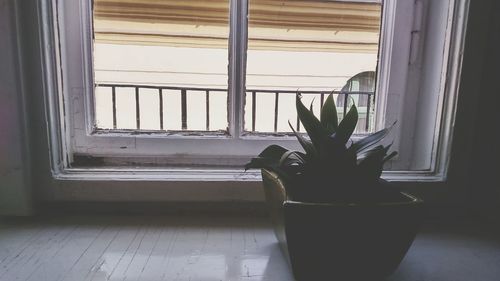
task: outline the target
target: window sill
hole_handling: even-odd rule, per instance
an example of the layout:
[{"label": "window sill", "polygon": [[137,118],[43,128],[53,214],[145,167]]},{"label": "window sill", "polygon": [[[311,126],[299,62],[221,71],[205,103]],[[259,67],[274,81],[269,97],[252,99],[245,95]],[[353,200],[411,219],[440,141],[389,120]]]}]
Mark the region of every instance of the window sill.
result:
[{"label": "window sill", "polygon": [[[245,172],[241,169],[199,169],[193,168],[187,169],[139,169],[121,168],[117,169],[107,168],[93,168],[70,168],[57,172],[52,173],[55,180],[94,181],[144,181],[153,182],[157,181],[182,182],[260,182],[261,178],[260,171],[253,170]],[[447,179],[444,174],[439,172],[425,171],[384,171],[382,177],[384,179],[391,182],[443,182]]]},{"label": "window sill", "polygon": [[[245,172],[240,169],[217,170],[185,169],[123,169],[93,168],[89,167],[65,169],[54,173],[46,186],[44,201],[79,202],[168,202],[183,203],[190,202],[225,203],[264,202],[265,198],[261,182],[260,172],[256,170]],[[385,172],[382,178],[397,183],[398,188],[415,193],[438,193],[443,189],[437,187],[445,186],[444,177],[437,173],[423,172]]]}]

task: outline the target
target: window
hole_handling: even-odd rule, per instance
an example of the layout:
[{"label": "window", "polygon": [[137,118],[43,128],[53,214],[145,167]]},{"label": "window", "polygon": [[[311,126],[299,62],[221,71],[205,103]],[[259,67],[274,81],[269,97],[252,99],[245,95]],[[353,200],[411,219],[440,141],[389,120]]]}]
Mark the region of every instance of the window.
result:
[{"label": "window", "polygon": [[376,130],[398,121],[394,134],[394,147],[401,155],[387,167],[394,176],[409,174],[441,177],[446,165],[446,149],[453,116],[456,78],[459,74],[461,40],[466,2],[459,0],[435,1],[416,0],[302,1],[231,0],[194,1],[135,1],[85,0],[55,1],[46,0],[42,16],[46,24],[44,40],[51,43],[46,55],[47,63],[56,71],[46,77],[52,82],[51,102],[57,109],[52,109],[53,125],[60,135],[52,142],[59,154],[55,158],[62,170],[111,173],[117,168],[137,170],[153,167],[178,171],[182,168],[227,171],[233,171],[271,142],[279,142],[288,147],[300,149],[289,133],[288,120],[295,128],[300,129],[293,103],[295,93],[300,92],[317,111],[327,94],[333,89],[341,117],[349,102],[356,103],[362,113],[357,130],[359,134]]},{"label": "window", "polygon": [[[228,127],[240,126],[227,120],[228,62],[243,57],[236,52],[230,59],[227,51],[229,35],[229,1],[142,1],[120,2],[105,0],[95,0],[93,4],[93,66],[96,129],[148,131],[226,131]],[[289,119],[300,129],[294,107],[295,93],[300,92],[306,100],[314,101],[318,110],[326,95],[332,91],[339,92],[349,78],[359,73],[367,72],[371,83],[363,92],[357,86],[342,89],[344,94],[338,94],[340,119],[344,110],[344,100],[361,101],[359,132],[371,131],[373,127],[369,120],[373,113],[367,114],[367,110],[373,107],[377,58],[381,16],[381,3],[373,2],[348,3],[335,1],[271,1],[253,0],[248,2],[248,47],[242,61],[246,66],[239,75],[245,75],[245,91],[233,95],[245,95],[243,108],[236,107],[236,111],[244,110],[243,133],[264,132],[280,133],[291,132],[288,123]]]},{"label": "window", "polygon": [[95,0],[93,4],[93,68],[95,88],[95,129],[163,132],[186,131],[218,131],[222,133],[227,130],[228,78],[229,0],[211,1],[133,1],[121,2],[105,0]]},{"label": "window", "polygon": [[[361,116],[357,132],[362,133],[373,130],[373,126],[365,122],[370,116],[373,121],[373,112],[367,113],[368,105],[372,105],[375,87],[375,75],[379,46],[382,5],[380,1],[355,1],[351,2],[333,1],[269,1],[249,0],[248,5],[248,35],[246,55],[246,91],[244,113],[244,132],[291,132],[288,121],[292,122],[297,131],[301,129],[295,110],[295,92],[301,93],[306,104],[312,103],[317,115],[327,93],[334,91],[338,107],[339,118],[343,118],[344,100],[353,101],[358,105]],[[348,79],[360,73],[370,73],[373,83],[363,91],[356,87],[343,88]],[[362,105],[357,101],[366,101]]]}]

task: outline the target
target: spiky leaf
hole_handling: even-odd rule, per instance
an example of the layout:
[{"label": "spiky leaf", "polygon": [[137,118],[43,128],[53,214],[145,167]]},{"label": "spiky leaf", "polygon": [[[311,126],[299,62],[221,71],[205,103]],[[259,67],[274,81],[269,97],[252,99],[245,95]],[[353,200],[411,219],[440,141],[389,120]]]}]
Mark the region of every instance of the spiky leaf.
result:
[{"label": "spiky leaf", "polygon": [[371,182],[376,181],[376,179],[380,178],[383,168],[384,160],[391,145],[390,145],[383,147],[384,146],[379,146],[370,153],[366,155],[366,157],[360,161],[358,165],[358,169],[360,173],[366,180]]},{"label": "spiky leaf", "polygon": [[338,126],[336,133],[337,137],[339,138],[341,142],[345,144],[349,139],[354,131],[355,128],[358,121],[358,113],[357,109],[355,105],[352,105],[350,109]]},{"label": "spiky leaf", "polygon": [[329,94],[321,110],[320,121],[324,128],[325,127],[327,131],[330,135],[334,133],[336,130],[338,126],[338,117],[335,103],[333,98],[333,94]]},{"label": "spiky leaf", "polygon": [[385,156],[385,154],[390,148],[392,145],[392,143],[387,146],[379,145],[378,145],[372,148],[366,150],[362,152],[356,154],[357,156],[358,162],[363,159],[366,158],[372,154],[375,154],[384,153]]},{"label": "spiky leaf", "polygon": [[314,114],[304,106],[301,100],[301,96],[297,93],[296,100],[297,114],[312,142],[316,148],[324,138],[328,136],[326,129],[322,126],[320,122]]},{"label": "spiky leaf", "polygon": [[304,149],[308,156],[313,157],[317,156],[317,152],[311,141],[310,141],[306,139],[294,129],[290,122],[288,122],[288,123],[290,127],[300,144]]},{"label": "spiky leaf", "polygon": [[267,147],[258,155],[261,157],[263,157],[277,159],[279,160],[283,154],[290,150],[278,145],[271,145]]},{"label": "spiky leaf", "polygon": [[371,134],[356,142],[352,144],[350,148],[348,148],[355,151],[358,153],[360,153],[371,147],[383,139],[390,131],[394,125],[395,123],[389,127],[381,130],[375,133]]},{"label": "spiky leaf", "polygon": [[384,163],[388,161],[394,157],[398,154],[396,151],[393,151],[393,152],[386,156],[383,160]]},{"label": "spiky leaf", "polygon": [[274,165],[278,166],[282,155],[288,151],[289,150],[278,145],[271,145],[267,147],[256,157],[251,159],[251,160],[252,161],[245,165],[245,170],[247,170],[253,168],[262,168],[265,166]]}]

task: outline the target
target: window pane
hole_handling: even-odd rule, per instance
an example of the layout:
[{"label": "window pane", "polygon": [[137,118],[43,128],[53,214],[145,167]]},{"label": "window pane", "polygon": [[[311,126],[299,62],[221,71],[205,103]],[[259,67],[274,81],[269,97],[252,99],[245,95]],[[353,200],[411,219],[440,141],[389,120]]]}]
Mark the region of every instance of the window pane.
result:
[{"label": "window pane", "polygon": [[[136,97],[127,93],[134,90],[131,85],[139,88],[139,117],[140,129],[149,130],[207,130],[207,118],[210,131],[227,130],[227,89],[229,0],[202,1],[152,0],[132,0],[126,1],[104,0],[94,0],[93,14],[94,34],[94,76],[96,87],[96,121],[98,128],[113,129],[113,107],[115,111],[117,129],[136,129]],[[116,97],[114,107],[111,94],[114,86]],[[206,112],[207,107],[220,112]],[[213,97],[206,98],[207,88]],[[120,92],[126,92],[127,98],[120,96]],[[182,97],[182,91],[186,92],[184,100]],[[184,127],[182,120],[187,120]],[[131,112],[120,112],[125,109]]]},{"label": "window pane", "polygon": [[129,87],[127,88],[121,88],[116,90],[116,109],[117,129],[137,129],[136,108],[135,89]]},{"label": "window pane", "polygon": [[104,129],[113,129],[113,113],[112,108],[113,108],[111,88],[99,87],[101,88],[96,88],[95,94],[96,98],[95,105],[96,103],[96,115],[100,117],[97,121],[97,127]]},{"label": "window pane", "polygon": [[[357,130],[361,133],[372,130],[374,95],[381,16],[381,3],[369,3],[337,1],[283,1],[249,0],[249,19],[246,84],[245,131],[272,132],[290,132],[288,121],[295,127],[299,128],[295,111],[294,95],[298,91],[304,95],[303,101],[308,106],[314,100],[315,113],[319,116],[321,102],[325,100],[328,93],[342,90],[341,94],[335,94],[340,119],[343,117],[343,102],[346,93],[350,102],[355,102],[361,115]],[[258,92],[254,101],[251,93],[256,91]],[[371,112],[367,121],[367,111]],[[349,87],[345,87],[349,79]],[[253,111],[257,115],[253,118]],[[252,107],[255,101],[255,109]]]},{"label": "window pane", "polygon": [[140,124],[140,129],[149,130],[160,130],[160,106],[159,91],[155,89],[141,89],[139,93],[139,104],[140,112],[139,110]]}]

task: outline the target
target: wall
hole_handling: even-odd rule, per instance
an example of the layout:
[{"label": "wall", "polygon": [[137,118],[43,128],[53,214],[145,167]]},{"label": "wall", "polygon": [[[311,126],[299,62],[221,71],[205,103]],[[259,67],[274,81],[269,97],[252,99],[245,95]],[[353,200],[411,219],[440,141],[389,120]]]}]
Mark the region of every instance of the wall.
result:
[{"label": "wall", "polygon": [[[408,188],[424,196],[431,207],[439,207],[450,211],[445,213],[455,215],[466,211],[488,216],[498,211],[500,204],[500,186],[497,174],[500,165],[495,157],[498,153],[498,137],[495,132],[499,127],[496,107],[500,104],[495,99],[500,91],[495,83],[500,77],[498,68],[500,64],[498,56],[500,31],[498,17],[494,16],[500,9],[498,1],[488,0],[481,1],[471,0],[470,15],[464,57],[459,101],[449,179],[446,183],[438,184],[416,183]],[[35,27],[29,25],[36,14],[35,1],[18,1],[27,30],[23,30],[23,60],[28,67],[24,68],[25,85],[24,92],[19,81],[16,30],[17,26],[13,18],[15,10],[15,0],[0,0],[0,39],[0,62],[0,100],[0,178],[0,211],[12,214],[25,214],[30,212],[29,156],[33,154],[38,163],[33,171],[36,179],[46,177],[50,172],[47,164],[48,146],[46,136],[46,127],[32,127],[30,131],[34,146],[33,153],[27,152],[25,122],[21,113],[26,112],[23,97],[25,91],[31,97],[40,97],[42,93],[41,85],[40,62]],[[33,104],[29,111],[31,118],[44,118],[43,107]],[[81,190],[86,193],[97,192],[98,186],[94,189]],[[51,194],[47,194],[45,198],[51,198]],[[136,188],[142,187],[142,181]],[[143,191],[134,190],[143,195]],[[35,104],[36,99],[29,99]]]},{"label": "wall", "polygon": [[498,113],[498,97],[500,92],[497,82],[500,76],[500,72],[498,68],[500,64],[498,50],[500,50],[499,38],[500,34],[498,14],[500,8],[497,0],[471,0],[470,4],[460,86],[458,103],[454,129],[453,145],[447,182],[439,189],[432,193],[432,204],[438,212],[440,216],[462,218],[466,216],[476,216],[500,219],[500,181],[497,176],[500,165],[497,160],[499,156],[498,139],[499,120]]},{"label": "wall", "polygon": [[498,82],[500,78],[500,56],[499,52],[500,48],[500,20],[498,16],[500,9],[500,1],[495,1],[483,15],[489,15],[489,20],[486,28],[487,38],[485,46],[481,49],[473,48],[473,43],[470,42],[471,47],[468,54],[471,61],[479,59],[480,53],[484,51],[483,66],[480,72],[480,79],[476,85],[474,93],[479,96],[477,107],[477,113],[472,125],[468,129],[473,129],[473,144],[471,148],[471,156],[469,164],[471,177],[469,183],[468,197],[471,198],[470,207],[477,213],[483,216],[500,220],[500,182],[499,178],[500,166],[500,138],[498,130],[500,129],[499,104],[500,106],[500,90]]},{"label": "wall", "polygon": [[24,93],[21,81],[19,57],[18,50],[17,25],[15,16],[16,8],[15,0],[0,0],[0,115],[0,215],[26,215],[32,212],[30,192],[31,188],[28,145],[27,140],[26,120],[23,114],[25,110]]}]

